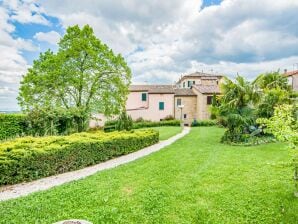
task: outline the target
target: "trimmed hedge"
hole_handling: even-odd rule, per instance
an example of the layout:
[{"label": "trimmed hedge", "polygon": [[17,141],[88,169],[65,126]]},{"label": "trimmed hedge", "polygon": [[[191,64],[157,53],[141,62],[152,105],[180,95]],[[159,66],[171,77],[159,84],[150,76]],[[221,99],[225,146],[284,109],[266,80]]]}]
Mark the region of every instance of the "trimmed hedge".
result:
[{"label": "trimmed hedge", "polygon": [[12,141],[5,142],[0,145],[0,185],[14,184],[19,182],[28,181],[69,171],[75,170],[101,162],[115,157],[133,152],[158,142],[159,140],[159,132],[152,130],[135,130],[137,131],[104,133],[99,131],[91,133],[79,133],[68,136],[31,137],[18,138]]},{"label": "trimmed hedge", "polygon": [[22,114],[0,114],[0,140],[4,140],[16,137],[25,135],[28,130],[27,116]]},{"label": "trimmed hedge", "polygon": [[157,122],[149,121],[145,121],[133,123],[133,129],[143,128],[147,127],[151,127],[168,126],[180,126],[180,121],[178,120],[165,120],[163,121]]},{"label": "trimmed hedge", "polygon": [[[150,127],[168,126],[180,126],[180,121],[178,120],[172,120],[154,121],[149,121],[144,120],[140,121],[134,121],[133,123],[133,127],[131,128],[136,129]],[[110,120],[105,123],[104,130],[106,132],[111,132],[116,130],[117,121],[115,120]]]},{"label": "trimmed hedge", "polygon": [[197,121],[193,121],[191,125],[192,127],[205,126],[214,126],[218,124],[216,120],[201,120]]}]

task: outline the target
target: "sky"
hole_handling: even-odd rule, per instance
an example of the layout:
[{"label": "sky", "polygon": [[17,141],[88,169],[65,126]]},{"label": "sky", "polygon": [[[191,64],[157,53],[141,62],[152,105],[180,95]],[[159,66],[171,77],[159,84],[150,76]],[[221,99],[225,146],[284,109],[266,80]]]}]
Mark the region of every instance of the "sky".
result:
[{"label": "sky", "polygon": [[197,71],[225,75],[232,78],[240,74],[251,80],[261,73],[285,69],[292,70],[298,67],[298,0],[162,0],[99,0],[0,0],[0,110],[19,110],[16,99],[20,81],[40,53],[48,49],[57,50],[57,44],[68,26],[89,24],[94,30],[96,36],[116,52],[123,55],[132,71],[132,82],[136,84],[174,83],[181,75]]}]

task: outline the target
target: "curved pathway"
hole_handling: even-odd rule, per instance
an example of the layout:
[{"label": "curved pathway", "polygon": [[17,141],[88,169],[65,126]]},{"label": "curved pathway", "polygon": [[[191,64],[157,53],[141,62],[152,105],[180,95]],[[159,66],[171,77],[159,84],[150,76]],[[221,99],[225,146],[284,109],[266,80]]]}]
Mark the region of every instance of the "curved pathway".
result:
[{"label": "curved pathway", "polygon": [[24,196],[39,191],[46,190],[50,188],[64,184],[72,181],[81,179],[94,174],[100,171],[113,168],[123,164],[125,164],[150,154],[159,150],[171,144],[177,140],[183,137],[190,132],[190,128],[185,126],[182,132],[168,139],[153,145],[129,154],[109,160],[105,162],[78,170],[65,173],[36,180],[31,182],[18,184],[4,187],[0,188],[0,201],[3,201]]}]

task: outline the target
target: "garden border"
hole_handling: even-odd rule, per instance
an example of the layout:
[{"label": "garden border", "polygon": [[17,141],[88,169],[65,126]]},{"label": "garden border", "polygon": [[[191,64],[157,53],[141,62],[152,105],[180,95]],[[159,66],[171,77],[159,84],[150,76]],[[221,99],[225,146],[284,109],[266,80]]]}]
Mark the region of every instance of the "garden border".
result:
[{"label": "garden border", "polygon": [[3,201],[20,197],[28,195],[35,192],[42,191],[73,181],[85,178],[98,172],[104,170],[113,168],[123,164],[125,164],[143,157],[148,155],[161,149],[173,143],[177,140],[187,135],[190,131],[190,127],[184,127],[182,132],[166,140],[160,142],[132,153],[109,160],[105,162],[100,163],[96,165],[88,167],[78,170],[52,176],[43,178],[30,182],[26,183],[22,183],[8,186],[0,187],[0,201]]}]

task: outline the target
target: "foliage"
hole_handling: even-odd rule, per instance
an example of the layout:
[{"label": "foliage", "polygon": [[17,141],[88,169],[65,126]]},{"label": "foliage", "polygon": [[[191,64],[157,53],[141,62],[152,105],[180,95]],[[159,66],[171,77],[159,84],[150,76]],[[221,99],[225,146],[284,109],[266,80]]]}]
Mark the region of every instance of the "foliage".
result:
[{"label": "foliage", "polygon": [[215,120],[194,120],[191,124],[192,127],[205,126],[213,126],[217,125],[217,121]]},{"label": "foliage", "polygon": [[162,119],[164,121],[175,120],[175,119],[172,115],[168,115]]},{"label": "foliage", "polygon": [[117,120],[116,127],[116,128],[118,131],[127,130],[127,131],[131,130],[133,126],[133,122],[131,116],[126,113],[126,111],[123,111],[120,115]]},{"label": "foliage", "polygon": [[245,148],[241,146],[232,146],[219,143],[224,129],[215,127],[198,127],[192,128],[190,133],[165,149],[122,166],[96,173],[92,176],[47,190],[35,193],[28,196],[12,200],[0,202],[0,224],[15,223],[52,223],[69,218],[82,218],[94,223],[178,223],[251,224],[274,224],[279,223],[296,224],[298,219],[298,201],[291,197],[291,179],[287,177],[292,173],[290,166],[281,166],[280,163],[287,162],[290,158],[284,143],[272,143]]},{"label": "foliage", "polygon": [[104,133],[105,132],[83,133],[79,133],[67,136],[33,137],[29,137],[19,138],[15,140],[2,143],[0,147],[0,185],[7,184],[12,184],[24,181],[28,181],[56,174],[78,169],[101,162],[120,155],[127,154],[158,142],[158,132],[153,130],[137,130],[139,131]]},{"label": "foliage", "polygon": [[178,120],[167,120],[163,121],[149,121],[139,122],[133,123],[133,129],[143,128],[148,127],[152,127],[169,126],[180,126],[180,121]]},{"label": "foliage", "polygon": [[23,114],[0,114],[0,140],[4,140],[16,137],[25,135],[28,131],[28,129],[27,116]]},{"label": "foliage", "polygon": [[274,107],[281,104],[290,103],[290,96],[289,91],[285,90],[282,89],[277,87],[278,88],[272,89],[265,89],[263,90],[262,99],[257,109],[257,116],[261,118],[269,118],[273,116],[274,111]]},{"label": "foliage", "polygon": [[[136,129],[150,127],[171,126],[180,126],[180,121],[178,120],[172,120],[154,121],[148,121],[140,118],[135,121],[133,121],[132,128],[132,129]],[[104,130],[105,132],[109,132],[117,130],[117,124],[118,120],[110,120],[106,122],[105,123]]]},{"label": "foliage", "polygon": [[255,85],[259,88],[263,90],[266,89],[276,89],[276,88],[284,90],[290,90],[290,86],[289,86],[287,78],[279,73],[279,71],[275,71],[277,72],[265,73],[267,74],[261,74],[254,80],[253,85]]},{"label": "foliage", "polygon": [[59,43],[58,53],[54,53],[49,50],[44,53],[41,53],[39,59],[34,61],[32,66],[21,82],[18,100],[20,105],[24,111],[31,111],[32,109],[61,107],[65,109],[72,109],[81,115],[74,118],[80,132],[84,130],[86,121],[91,115],[91,111],[101,112],[107,115],[118,114],[124,108],[131,76],[131,72],[124,59],[121,55],[115,55],[112,50],[95,36],[91,27],[86,24],[81,30],[78,25],[67,28],[66,33]]},{"label": "foliage", "polygon": [[275,107],[274,111],[274,115],[269,119],[263,118],[258,119],[257,122],[265,126],[265,132],[272,133],[278,140],[283,141],[288,141],[290,142],[294,152],[293,162],[294,166],[294,171],[295,189],[295,193],[298,198],[298,118],[296,113],[295,115],[295,106],[285,104]]},{"label": "foliage", "polygon": [[239,142],[244,141],[246,134],[251,134],[255,137],[255,130],[251,131],[250,127],[255,125],[255,119],[254,104],[258,102],[260,98],[256,89],[251,83],[247,81],[241,76],[237,76],[236,80],[234,81],[226,79],[222,86],[223,92],[223,96],[221,97],[219,109],[219,116],[220,124],[224,125],[227,129],[223,137],[222,138],[222,142]]}]

